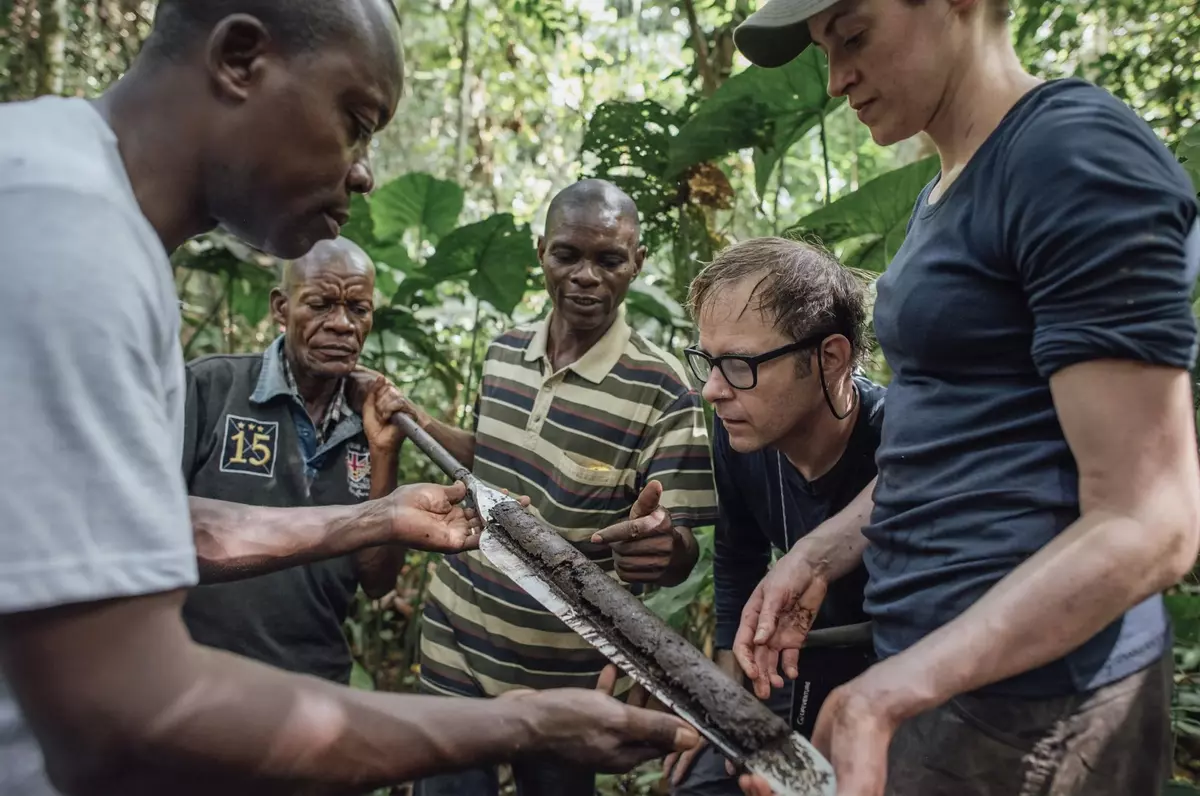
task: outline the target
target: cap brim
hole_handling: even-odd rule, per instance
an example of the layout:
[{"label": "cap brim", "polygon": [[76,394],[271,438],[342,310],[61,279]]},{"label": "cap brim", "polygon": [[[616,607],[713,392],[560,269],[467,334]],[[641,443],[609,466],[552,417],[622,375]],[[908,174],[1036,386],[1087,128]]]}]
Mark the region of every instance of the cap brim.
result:
[{"label": "cap brim", "polygon": [[837,4],[840,0],[770,0],[765,5],[752,14],[734,30],[734,43],[741,53],[755,65],[768,68],[780,67],[794,59],[812,43],[806,20]]}]

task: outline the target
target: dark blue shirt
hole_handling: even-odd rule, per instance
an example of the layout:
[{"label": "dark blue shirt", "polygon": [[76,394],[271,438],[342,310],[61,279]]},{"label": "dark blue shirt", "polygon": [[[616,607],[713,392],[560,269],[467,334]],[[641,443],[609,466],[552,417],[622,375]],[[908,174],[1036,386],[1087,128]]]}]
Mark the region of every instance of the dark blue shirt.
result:
[{"label": "dark blue shirt", "polygon": [[[864,378],[855,377],[861,401],[859,414],[843,455],[829,472],[809,483],[774,447],[744,454],[730,448],[728,433],[718,417],[714,421],[713,454],[719,513],[714,535],[714,583],[717,649],[731,649],[745,603],[767,572],[773,548],[786,552],[795,542],[845,507],[876,476],[875,453],[880,441],[885,389]],[[867,570],[863,567],[832,583],[813,626],[820,628],[867,621],[862,602]]]},{"label": "dark blue shirt", "polygon": [[[1079,517],[1078,474],[1052,402],[1048,379],[1063,367],[1095,359],[1125,359],[1187,369],[1193,360],[1197,334],[1189,300],[1200,250],[1194,190],[1183,170],[1143,121],[1107,92],[1074,78],[1038,86],[1014,107],[936,204],[929,204],[930,184],[917,200],[906,240],[878,284],[874,329],[894,375],[888,391],[888,417],[878,455],[880,475],[869,529],[867,609],[876,623],[876,648],[881,657],[899,653],[951,620]],[[986,689],[992,693],[1046,697],[1085,691],[1121,678],[1158,659],[1169,646],[1169,626],[1160,597],[1142,603],[1063,659]]]}]

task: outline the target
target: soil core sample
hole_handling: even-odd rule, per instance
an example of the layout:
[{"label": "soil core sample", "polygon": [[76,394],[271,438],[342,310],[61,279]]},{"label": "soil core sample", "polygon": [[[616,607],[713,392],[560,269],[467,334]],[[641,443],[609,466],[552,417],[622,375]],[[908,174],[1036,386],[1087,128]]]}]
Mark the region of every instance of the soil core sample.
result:
[{"label": "soil core sample", "polygon": [[647,675],[666,691],[680,708],[719,732],[748,755],[773,744],[783,742],[790,734],[790,727],[738,683],[734,682],[701,652],[663,622],[628,591],[553,530],[512,502],[503,502],[491,512],[491,532],[530,567],[547,578],[577,610],[608,635],[610,640]]}]

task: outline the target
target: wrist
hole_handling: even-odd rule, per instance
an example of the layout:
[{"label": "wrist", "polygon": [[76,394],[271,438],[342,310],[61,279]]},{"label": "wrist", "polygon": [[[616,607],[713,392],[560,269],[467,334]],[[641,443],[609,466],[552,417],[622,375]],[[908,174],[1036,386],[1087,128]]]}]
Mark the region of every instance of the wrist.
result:
[{"label": "wrist", "polygon": [[946,702],[954,694],[943,694],[933,680],[927,676],[933,667],[915,666],[905,652],[882,661],[869,669],[855,681],[857,685],[856,689],[875,707],[876,712],[894,726]]}]

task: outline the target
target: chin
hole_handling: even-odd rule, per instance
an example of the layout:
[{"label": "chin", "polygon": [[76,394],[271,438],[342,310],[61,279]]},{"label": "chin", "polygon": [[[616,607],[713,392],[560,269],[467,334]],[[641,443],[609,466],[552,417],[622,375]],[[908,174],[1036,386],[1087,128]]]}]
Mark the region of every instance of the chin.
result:
[{"label": "chin", "polygon": [[890,124],[884,121],[869,127],[873,141],[880,146],[890,146],[913,137],[921,132],[920,128],[911,129],[906,125]]},{"label": "chin", "polygon": [[756,452],[762,449],[764,445],[757,435],[751,432],[737,430],[731,431],[727,425],[726,430],[728,434],[730,447],[736,452],[742,454],[748,454]]}]

